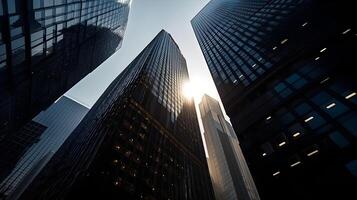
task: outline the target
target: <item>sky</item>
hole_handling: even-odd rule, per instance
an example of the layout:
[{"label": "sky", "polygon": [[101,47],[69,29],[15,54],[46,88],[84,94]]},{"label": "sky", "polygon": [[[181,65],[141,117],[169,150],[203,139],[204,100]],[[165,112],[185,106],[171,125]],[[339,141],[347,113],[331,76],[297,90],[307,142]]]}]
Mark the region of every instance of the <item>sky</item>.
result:
[{"label": "sky", "polygon": [[[194,88],[195,93],[194,97],[196,105],[201,101],[201,95],[205,93],[219,100],[219,97],[205,61],[193,31],[190,21],[210,0],[132,0],[128,23],[122,46],[118,51],[109,58],[100,66],[71,89],[65,94],[90,108],[109,85],[119,74],[145,47],[163,28],[171,34],[178,45],[183,55],[186,59],[191,82],[190,86]],[[202,130],[202,124],[200,123],[201,132]]]}]

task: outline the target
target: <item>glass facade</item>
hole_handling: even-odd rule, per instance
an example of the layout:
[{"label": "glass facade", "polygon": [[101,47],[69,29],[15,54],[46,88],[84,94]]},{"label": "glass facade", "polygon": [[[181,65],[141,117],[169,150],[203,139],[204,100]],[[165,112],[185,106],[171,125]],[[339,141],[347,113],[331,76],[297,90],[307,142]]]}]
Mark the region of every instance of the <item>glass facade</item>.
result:
[{"label": "glass facade", "polygon": [[61,148],[54,156],[44,170],[34,181],[23,195],[23,199],[48,199],[57,198],[74,199],[78,198],[113,199],[145,199],[149,200],[160,199],[213,199],[213,193],[193,100],[185,98],[182,91],[182,86],[189,78],[185,60],[177,45],[169,34],[163,30],[154,39],[111,84],[89,112],[78,127]]},{"label": "glass facade", "polygon": [[9,172],[5,173],[2,171],[2,175],[7,174],[6,178],[0,182],[0,196],[4,199],[17,199],[26,188],[27,186],[42,169],[53,155],[60,147],[77,126],[83,118],[88,112],[90,109],[69,98],[63,96],[58,100],[45,111],[43,111],[30,122],[26,124],[19,134],[14,134],[13,137],[8,137],[6,141],[6,146],[0,146],[0,153],[3,163],[7,163]]},{"label": "glass facade", "polygon": [[231,125],[224,119],[224,115],[218,101],[207,95],[204,95],[200,104],[199,105],[204,130],[204,134],[207,147],[208,157],[207,159],[212,183],[216,199],[225,200],[260,200],[258,192],[242,152],[236,135]]},{"label": "glass facade", "polygon": [[2,139],[15,132],[41,111],[44,110],[63,94],[86,75],[97,67],[105,60],[120,48],[127,22],[130,4],[130,0],[8,0],[0,0],[0,130],[0,144]]},{"label": "glass facade", "polygon": [[213,0],[192,20],[192,25],[223,103],[235,129],[253,176],[255,180],[262,199],[299,199],[348,198],[356,195],[353,188],[357,184],[356,169],[356,127],[354,123],[357,119],[356,103],[357,99],[355,74],[353,70],[355,62],[353,52],[356,52],[356,29],[352,14],[352,4],[347,2],[289,0],[259,1]]}]

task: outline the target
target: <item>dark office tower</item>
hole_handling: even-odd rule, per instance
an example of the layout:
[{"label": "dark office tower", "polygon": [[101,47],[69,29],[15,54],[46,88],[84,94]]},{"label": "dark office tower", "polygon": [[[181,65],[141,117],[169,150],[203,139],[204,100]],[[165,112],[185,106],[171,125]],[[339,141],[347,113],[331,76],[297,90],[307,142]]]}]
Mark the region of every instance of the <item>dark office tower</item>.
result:
[{"label": "dark office tower", "polygon": [[145,199],[149,200],[160,199],[213,199],[213,193],[193,100],[183,97],[182,86],[189,78],[185,60],[176,44],[170,35],[163,30],[155,38],[111,84],[89,112],[78,127],[52,159],[43,171],[24,194],[22,199],[87,199]]},{"label": "dark office tower", "polygon": [[86,75],[97,67],[120,47],[126,26],[130,4],[130,0],[0,0],[0,147],[4,138],[20,129],[27,122],[41,111],[44,110]]},{"label": "dark office tower", "polygon": [[357,33],[352,1],[288,0],[212,0],[192,21],[194,30],[226,110],[230,118],[262,199],[347,199],[356,196],[357,174],[356,138],[357,134],[357,114],[356,110],[357,96],[355,65]]}]

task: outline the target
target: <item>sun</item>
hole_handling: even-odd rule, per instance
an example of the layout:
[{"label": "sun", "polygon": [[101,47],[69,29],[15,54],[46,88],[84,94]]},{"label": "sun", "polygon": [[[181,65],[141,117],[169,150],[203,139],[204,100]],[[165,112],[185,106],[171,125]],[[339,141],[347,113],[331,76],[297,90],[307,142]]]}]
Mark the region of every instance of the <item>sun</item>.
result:
[{"label": "sun", "polygon": [[183,94],[186,98],[191,99],[193,97],[194,97],[196,89],[194,85],[195,84],[193,84],[189,81],[185,83],[184,82],[183,89]]},{"label": "sun", "polygon": [[206,79],[203,78],[198,76],[195,76],[190,78],[190,81],[184,83],[183,88],[183,95],[187,98],[189,99],[194,98],[194,99],[196,102],[200,102],[202,97],[204,94],[208,94],[212,96],[216,96],[215,86]]}]

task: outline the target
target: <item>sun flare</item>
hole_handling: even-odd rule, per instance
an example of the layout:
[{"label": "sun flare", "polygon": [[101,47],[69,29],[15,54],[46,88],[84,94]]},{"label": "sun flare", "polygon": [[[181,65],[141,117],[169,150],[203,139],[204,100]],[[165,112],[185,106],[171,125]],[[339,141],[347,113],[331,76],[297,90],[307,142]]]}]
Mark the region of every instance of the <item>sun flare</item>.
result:
[{"label": "sun flare", "polygon": [[190,98],[194,97],[195,91],[194,85],[189,81],[185,83],[184,82],[183,89],[183,94],[186,98]]},{"label": "sun flare", "polygon": [[205,93],[211,95],[212,97],[216,93],[214,89],[208,81],[208,80],[200,78],[201,77],[192,77],[190,81],[186,82],[183,86],[183,95],[187,98],[193,98],[196,100],[194,101],[200,102],[202,97]]}]

